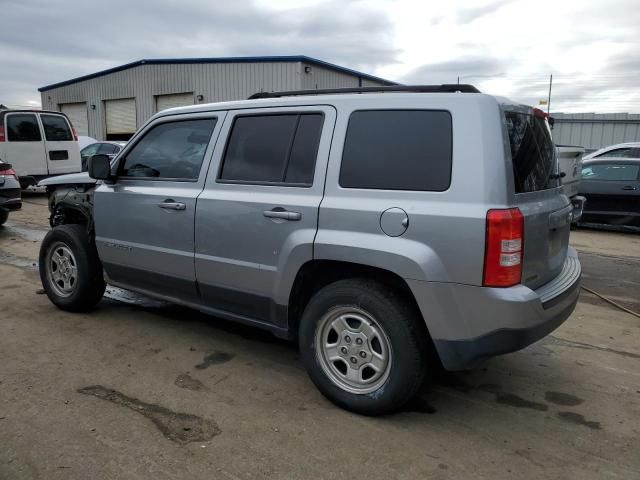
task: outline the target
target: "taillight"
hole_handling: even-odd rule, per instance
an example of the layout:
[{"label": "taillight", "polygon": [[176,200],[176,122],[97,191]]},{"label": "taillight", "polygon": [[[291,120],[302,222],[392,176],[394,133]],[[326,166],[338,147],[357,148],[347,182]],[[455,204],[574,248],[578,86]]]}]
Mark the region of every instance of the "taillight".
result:
[{"label": "taillight", "polygon": [[524,236],[524,219],[518,207],[510,209],[492,209],[487,212],[486,223],[486,237],[483,285],[489,287],[509,287],[521,283]]},{"label": "taillight", "polygon": [[0,125],[0,142],[5,142],[5,133],[4,126],[2,125]]}]

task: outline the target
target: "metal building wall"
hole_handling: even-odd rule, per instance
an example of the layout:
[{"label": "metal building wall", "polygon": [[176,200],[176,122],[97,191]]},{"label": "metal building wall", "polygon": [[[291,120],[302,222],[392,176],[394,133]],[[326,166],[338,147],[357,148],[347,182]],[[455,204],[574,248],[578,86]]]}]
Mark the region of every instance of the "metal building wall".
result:
[{"label": "metal building wall", "polygon": [[[385,82],[362,78],[361,81],[359,76],[345,73],[314,65],[303,63],[301,67],[301,89],[312,89],[335,88],[366,86],[378,86],[385,85]],[[305,67],[311,67],[310,73],[305,73]]]},{"label": "metal building wall", "polygon": [[[299,62],[257,63],[168,64],[158,65],[143,65],[42,92],[42,109],[59,110],[60,104],[76,102],[86,102],[88,110],[89,136],[102,140],[105,135],[105,120],[104,101],[109,99],[128,98],[136,98],[136,122],[139,129],[155,112],[155,96],[165,94],[193,92],[194,102],[202,103],[242,99],[260,91],[285,90],[300,90],[300,74],[301,66]],[[197,95],[205,97],[201,102],[194,100]],[[91,109],[91,105],[95,105],[95,110]]]},{"label": "metal building wall", "polygon": [[590,151],[614,144],[635,141],[640,141],[640,114],[618,113],[606,114],[584,113],[572,114],[552,113],[555,123],[553,131],[554,143],[564,145],[579,145]]}]

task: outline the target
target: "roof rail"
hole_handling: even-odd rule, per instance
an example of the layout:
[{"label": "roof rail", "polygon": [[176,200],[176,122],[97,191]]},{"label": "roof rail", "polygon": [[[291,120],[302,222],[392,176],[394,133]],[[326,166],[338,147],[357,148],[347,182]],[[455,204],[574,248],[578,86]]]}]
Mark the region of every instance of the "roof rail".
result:
[{"label": "roof rail", "polygon": [[383,92],[404,92],[427,93],[481,93],[478,89],[472,85],[468,84],[444,84],[440,85],[400,85],[384,86],[362,87],[354,87],[327,89],[301,90],[293,91],[267,92],[259,92],[252,95],[247,99],[276,98],[290,96],[319,95],[324,94],[370,93]]}]

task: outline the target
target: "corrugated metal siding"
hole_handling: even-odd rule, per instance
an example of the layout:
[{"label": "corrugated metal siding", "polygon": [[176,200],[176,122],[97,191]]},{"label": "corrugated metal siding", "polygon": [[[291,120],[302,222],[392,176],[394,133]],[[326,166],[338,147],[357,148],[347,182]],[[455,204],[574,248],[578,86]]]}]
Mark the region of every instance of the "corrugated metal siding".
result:
[{"label": "corrugated metal siding", "polygon": [[603,147],[619,143],[635,141],[640,141],[640,114],[618,113],[605,114],[585,113],[569,114],[555,113],[551,115],[556,119],[553,134],[554,140],[556,144],[584,146],[586,150],[596,150]]},{"label": "corrugated metal siding", "polygon": [[[300,89],[300,63],[290,62],[265,63],[172,64],[168,65],[143,65],[126,70],[42,92],[42,105],[44,109],[59,110],[61,104],[75,102],[86,102],[89,106],[88,113],[89,135],[98,139],[105,139],[105,100],[134,97],[136,101],[136,115],[138,128],[146,122],[155,112],[155,96],[175,93],[192,92],[196,95],[203,95],[203,103],[243,99],[258,91],[292,90]],[[90,105],[95,105],[95,110],[91,109]]]},{"label": "corrugated metal siding", "polygon": [[[313,89],[334,88],[368,86],[377,86],[384,85],[384,83],[362,78],[361,85],[359,77],[309,64],[301,64],[302,89]],[[304,73],[304,68],[308,66],[312,68],[310,73]]]}]

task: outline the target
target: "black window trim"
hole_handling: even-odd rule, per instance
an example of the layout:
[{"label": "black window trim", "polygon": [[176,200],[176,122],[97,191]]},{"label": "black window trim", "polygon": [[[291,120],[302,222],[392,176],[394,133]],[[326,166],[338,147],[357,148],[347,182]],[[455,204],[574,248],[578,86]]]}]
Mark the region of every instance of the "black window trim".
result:
[{"label": "black window trim", "polygon": [[[38,117],[38,112],[28,111],[14,111],[16,112],[8,111],[4,116],[4,121],[3,125],[5,129],[5,134],[7,143],[31,143],[42,142],[46,141],[41,121]],[[19,141],[21,140],[10,140],[8,130],[8,118],[13,115],[34,115],[36,122],[40,135],[40,140]]]},{"label": "black window trim", "polygon": [[[168,182],[191,183],[198,183],[202,174],[202,169],[206,160],[206,153],[212,145],[212,139],[220,120],[220,114],[208,116],[190,116],[176,119],[169,116],[163,117],[146,128],[140,135],[136,135],[136,141],[131,145],[125,145],[120,151],[115,154],[118,158],[117,172],[116,176],[118,181],[134,182],[139,180],[146,181],[159,181]],[[168,123],[175,123],[187,121],[202,120],[208,120],[215,119],[216,123],[212,131],[212,135],[207,146],[198,177],[194,179],[177,178],[169,177],[128,177],[122,173],[126,162],[127,156],[138,144],[143,139],[148,135],[148,133],[158,126]],[[126,155],[119,154],[127,147]]]},{"label": "black window trim", "polygon": [[[420,108],[370,108],[366,109],[360,109],[351,111],[345,132],[342,148],[342,152],[340,156],[340,168],[338,174],[338,185],[340,189],[349,190],[376,191],[399,192],[443,193],[448,192],[451,187],[453,178],[453,161],[454,139],[453,116],[450,110],[444,109]],[[446,113],[449,115],[451,130],[451,159],[449,167],[449,182],[446,188],[439,190],[417,190],[404,188],[400,189],[351,187],[341,185],[341,178],[343,163],[343,157],[347,139],[347,133],[354,113],[361,112],[372,112],[388,111],[398,112],[407,111],[438,112]]]},{"label": "black window trim", "polygon": [[[321,110],[308,110],[292,109],[290,110],[279,110],[276,112],[257,112],[237,114],[232,117],[232,123],[226,136],[224,149],[220,160],[216,177],[216,183],[220,184],[241,185],[251,185],[281,187],[306,188],[312,188],[316,178],[315,171],[317,165],[318,155],[325,125],[326,117],[325,112]],[[315,150],[315,157],[313,167],[313,180],[311,183],[287,182],[277,182],[246,180],[242,180],[222,179],[221,176],[235,123],[238,118],[249,117],[281,116],[282,115],[297,115],[296,128],[289,145],[288,154],[288,159],[284,171],[285,178],[289,166],[291,153],[300,121],[301,116],[305,114],[320,114],[322,117],[322,123],[319,140]]]}]

